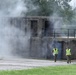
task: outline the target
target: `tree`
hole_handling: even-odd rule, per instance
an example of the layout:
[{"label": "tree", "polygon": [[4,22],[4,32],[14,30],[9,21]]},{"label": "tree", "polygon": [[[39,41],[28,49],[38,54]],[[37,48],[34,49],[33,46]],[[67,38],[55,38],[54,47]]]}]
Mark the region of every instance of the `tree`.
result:
[{"label": "tree", "polygon": [[[36,9],[29,11],[31,12],[27,12],[30,14],[28,14],[29,16],[32,12],[32,15],[43,16],[48,16],[53,14],[54,6],[55,5],[57,5],[57,2],[56,4],[54,0],[32,0],[32,4],[35,8]],[[30,6],[29,7],[30,9]],[[33,15],[33,13],[34,13],[34,14]]]},{"label": "tree", "polygon": [[28,11],[26,15],[39,16],[50,16],[54,14],[55,12],[58,16],[63,17],[63,19],[66,21],[68,21],[66,20],[71,21],[72,18],[74,14],[73,11],[71,7],[68,3],[68,2],[72,0],[31,0],[33,1],[29,0],[25,0],[25,1],[27,5]]},{"label": "tree", "polygon": [[60,1],[62,0],[57,0],[59,4],[60,8],[61,7],[59,12],[59,16],[64,17],[62,18],[66,21],[69,21],[70,22],[74,16],[74,12],[71,7],[68,3],[68,2],[72,0],[64,0]]}]

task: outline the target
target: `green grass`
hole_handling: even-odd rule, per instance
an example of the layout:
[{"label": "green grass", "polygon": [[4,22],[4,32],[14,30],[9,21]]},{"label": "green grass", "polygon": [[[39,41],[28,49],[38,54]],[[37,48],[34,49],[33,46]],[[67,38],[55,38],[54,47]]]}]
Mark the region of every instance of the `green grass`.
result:
[{"label": "green grass", "polygon": [[52,67],[38,68],[25,70],[19,70],[5,71],[0,71],[0,75],[76,75],[76,65],[70,65],[66,66],[58,66]]}]

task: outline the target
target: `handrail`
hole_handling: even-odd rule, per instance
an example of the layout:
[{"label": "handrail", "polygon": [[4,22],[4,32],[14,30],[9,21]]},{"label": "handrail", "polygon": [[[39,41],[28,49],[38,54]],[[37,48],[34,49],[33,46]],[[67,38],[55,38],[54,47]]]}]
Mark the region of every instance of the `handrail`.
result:
[{"label": "handrail", "polygon": [[53,38],[57,37],[61,37],[65,36],[69,38],[70,37],[76,37],[76,29],[70,29],[58,28],[57,29],[55,28],[56,29],[51,29],[51,33],[49,30],[47,33],[45,32],[46,33],[44,34],[48,34],[43,36],[55,37]]}]

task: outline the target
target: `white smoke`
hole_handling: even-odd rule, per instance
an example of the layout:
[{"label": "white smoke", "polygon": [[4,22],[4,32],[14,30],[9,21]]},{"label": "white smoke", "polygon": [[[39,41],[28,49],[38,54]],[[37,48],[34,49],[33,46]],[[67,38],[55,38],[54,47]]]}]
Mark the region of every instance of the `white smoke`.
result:
[{"label": "white smoke", "polygon": [[50,21],[55,25],[53,27],[56,32],[59,32],[59,29],[64,28],[63,23],[64,25],[63,20],[63,18],[58,16],[55,12],[50,18]]},{"label": "white smoke", "polygon": [[[59,14],[54,13],[50,18],[50,22],[54,23],[53,24],[53,33],[55,33],[55,35],[53,34],[54,37],[63,37],[63,36],[67,37],[69,35],[65,33],[68,33],[68,30],[67,29],[71,28],[67,25],[66,24],[63,19],[64,18],[57,15]],[[55,40],[56,40],[56,39],[55,38]]]},{"label": "white smoke", "polygon": [[[23,52],[26,47],[27,47],[29,38],[30,38],[30,33],[27,33],[25,34],[24,30],[22,30],[14,26],[14,24],[11,25],[10,22],[11,17],[21,17],[25,15],[23,14],[27,12],[27,10],[26,5],[23,0],[0,0],[0,58],[9,58],[13,57],[13,54],[12,53],[17,51],[14,50],[19,50],[19,51],[23,50]],[[26,24],[21,24],[24,25]]]},{"label": "white smoke", "polygon": [[0,0],[0,16],[5,16],[3,17],[8,16],[16,17],[23,16],[23,14],[22,13],[27,11],[26,5],[23,0],[11,0],[13,1],[9,0]]}]

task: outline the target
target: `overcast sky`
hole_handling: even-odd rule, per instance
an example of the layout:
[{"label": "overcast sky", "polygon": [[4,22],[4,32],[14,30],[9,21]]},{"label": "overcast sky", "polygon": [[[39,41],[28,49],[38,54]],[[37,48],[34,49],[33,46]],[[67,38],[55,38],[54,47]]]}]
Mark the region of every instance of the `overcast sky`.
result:
[{"label": "overcast sky", "polygon": [[73,9],[76,8],[76,0],[71,0],[73,1],[69,2],[70,6],[72,6]]}]

